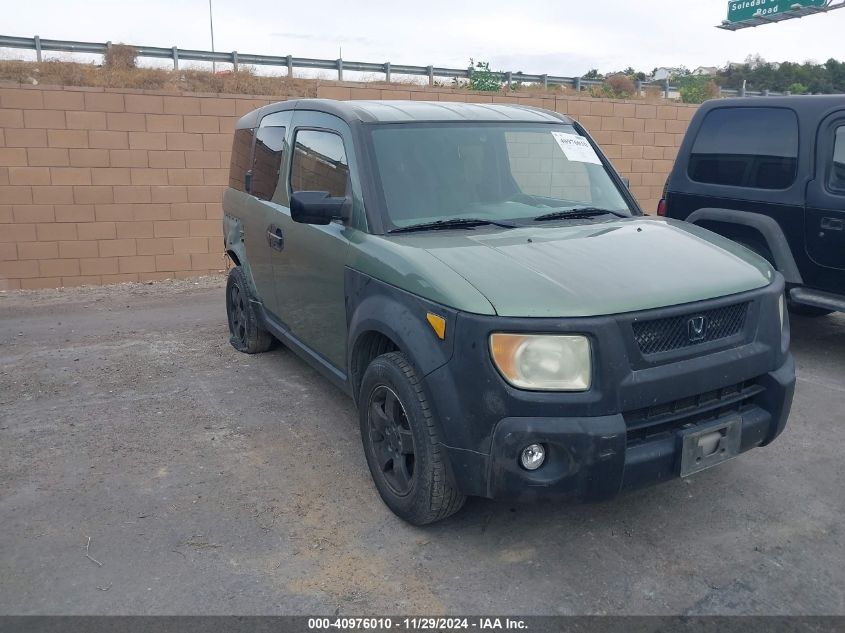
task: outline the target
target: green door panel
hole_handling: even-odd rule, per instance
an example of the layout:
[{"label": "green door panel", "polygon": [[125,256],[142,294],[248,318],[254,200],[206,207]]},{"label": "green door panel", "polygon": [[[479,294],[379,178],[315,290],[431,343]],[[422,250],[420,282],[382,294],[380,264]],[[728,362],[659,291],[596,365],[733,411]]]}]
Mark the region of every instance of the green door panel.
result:
[{"label": "green door panel", "polygon": [[274,261],[275,252],[268,243],[267,228],[272,222],[272,218],[275,212],[268,204],[248,194],[241,194],[241,199],[239,207],[243,215],[244,241],[244,247],[252,274],[258,296],[267,310],[277,315],[278,303],[275,290]]},{"label": "green door panel", "polygon": [[276,272],[277,291],[283,323],[297,338],[329,361],[337,368],[345,372],[346,362],[346,335],[347,327],[345,306],[344,265],[348,243],[346,232],[350,230],[337,221],[323,227],[293,222],[288,214],[284,228],[286,257],[284,263]]},{"label": "green door panel", "polygon": [[351,134],[346,124],[334,116],[310,111],[295,111],[288,136],[289,151],[286,166],[284,186],[280,186],[274,199],[286,205],[274,204],[278,211],[278,223],[283,233],[284,247],[277,256],[279,265],[275,267],[274,276],[279,309],[278,317],[297,339],[322,356],[339,370],[346,372],[346,340],[347,326],[345,306],[344,267],[349,243],[347,234],[356,230],[337,221],[325,226],[310,225],[293,222],[288,206],[290,192],[290,172],[295,151],[295,136],[298,129],[317,129],[335,132],[341,136],[350,168],[350,179],[354,204],[353,219],[360,217],[361,191],[355,164]]}]

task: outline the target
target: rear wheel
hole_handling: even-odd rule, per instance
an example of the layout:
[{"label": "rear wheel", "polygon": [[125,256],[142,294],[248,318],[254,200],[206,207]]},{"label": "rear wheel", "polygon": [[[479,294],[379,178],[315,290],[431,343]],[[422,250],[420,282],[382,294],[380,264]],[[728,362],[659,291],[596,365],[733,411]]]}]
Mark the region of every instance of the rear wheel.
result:
[{"label": "rear wheel", "polygon": [[447,471],[432,413],[417,375],[404,354],[395,351],[378,357],[369,365],[363,377],[359,401],[359,415],[364,452],[375,484],[385,504],[399,517],[415,525],[424,525],[443,519],[458,511],[466,499],[455,487]]},{"label": "rear wheel", "polygon": [[274,340],[271,334],[266,330],[261,322],[254,304],[254,298],[249,288],[245,274],[240,266],[236,266],[229,271],[226,289],[226,304],[228,321],[230,332],[230,343],[239,351],[250,354],[265,352],[272,346]]}]

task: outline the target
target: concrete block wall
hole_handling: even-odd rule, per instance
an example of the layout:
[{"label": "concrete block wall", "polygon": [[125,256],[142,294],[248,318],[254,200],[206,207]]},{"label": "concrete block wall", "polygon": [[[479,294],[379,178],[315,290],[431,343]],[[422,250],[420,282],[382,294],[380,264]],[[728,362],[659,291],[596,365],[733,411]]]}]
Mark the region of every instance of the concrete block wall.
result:
[{"label": "concrete block wall", "polygon": [[[234,123],[240,115],[278,99],[256,96],[177,93],[121,89],[0,85],[0,290],[141,281],[205,274],[224,269],[221,231],[222,195],[227,183]],[[630,178],[632,191],[646,211],[653,213],[694,106],[544,96],[492,95],[423,87],[368,87],[351,83],[320,84],[319,97],[342,99],[416,99],[449,101],[521,103],[573,115],[590,130],[618,170]]]}]

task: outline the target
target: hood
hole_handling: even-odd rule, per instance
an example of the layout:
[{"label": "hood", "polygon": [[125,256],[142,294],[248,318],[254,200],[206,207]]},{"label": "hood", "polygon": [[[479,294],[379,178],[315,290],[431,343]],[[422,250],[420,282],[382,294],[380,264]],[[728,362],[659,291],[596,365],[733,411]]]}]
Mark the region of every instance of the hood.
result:
[{"label": "hood", "polygon": [[566,317],[608,315],[675,305],[719,297],[763,287],[773,280],[774,272],[766,261],[735,243],[694,225],[665,219],[634,218],[607,222],[561,226],[531,226],[508,230],[480,230],[418,233],[394,238],[405,246],[421,248],[453,270],[486,297],[498,315],[516,317]]}]

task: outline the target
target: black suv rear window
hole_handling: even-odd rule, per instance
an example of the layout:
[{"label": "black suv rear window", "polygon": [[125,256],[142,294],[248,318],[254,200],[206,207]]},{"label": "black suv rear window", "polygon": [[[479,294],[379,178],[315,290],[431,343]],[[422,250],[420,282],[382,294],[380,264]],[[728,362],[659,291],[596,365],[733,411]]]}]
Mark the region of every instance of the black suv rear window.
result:
[{"label": "black suv rear window", "polygon": [[688,174],[692,180],[704,183],[771,190],[785,189],[792,185],[796,177],[798,146],[798,122],[794,111],[781,108],[720,108],[711,111],[706,117],[694,142],[689,162]]}]

